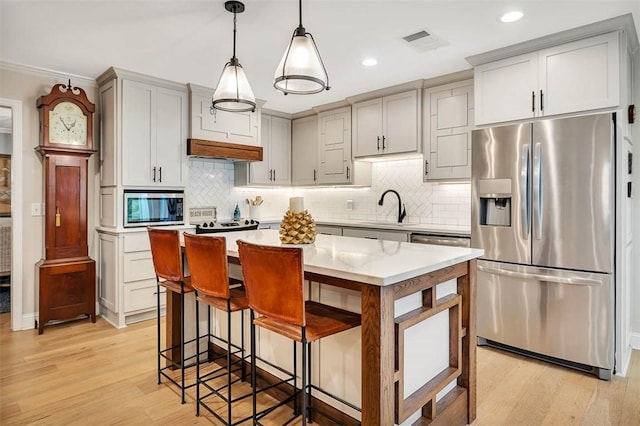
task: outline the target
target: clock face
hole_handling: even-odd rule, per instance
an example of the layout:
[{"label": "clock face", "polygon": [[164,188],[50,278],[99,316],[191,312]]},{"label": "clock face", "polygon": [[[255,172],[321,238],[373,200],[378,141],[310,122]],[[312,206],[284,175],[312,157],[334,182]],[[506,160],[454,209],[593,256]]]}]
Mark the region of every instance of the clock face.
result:
[{"label": "clock face", "polygon": [[79,106],[71,102],[61,102],[55,106],[55,108],[49,111],[49,143],[79,146],[83,146],[87,144],[87,118],[83,113]]}]

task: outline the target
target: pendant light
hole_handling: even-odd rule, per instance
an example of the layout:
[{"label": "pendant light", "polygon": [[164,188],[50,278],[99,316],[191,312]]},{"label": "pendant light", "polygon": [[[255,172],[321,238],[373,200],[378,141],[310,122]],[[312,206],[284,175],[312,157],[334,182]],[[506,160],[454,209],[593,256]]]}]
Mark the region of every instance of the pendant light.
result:
[{"label": "pendant light", "polygon": [[224,67],[213,96],[212,108],[224,111],[237,112],[255,111],[256,106],[255,97],[242,67],[236,57],[236,13],[242,13],[245,9],[244,3],[233,0],[225,2],[225,9],[234,14],[233,23],[233,55],[229,62],[226,63]]},{"label": "pendant light", "polygon": [[328,75],[312,35],[306,31],[302,24],[302,0],[299,0],[299,26],[294,30],[292,38],[276,70],[274,78],[274,87],[285,94],[314,94],[330,89],[328,79]]}]

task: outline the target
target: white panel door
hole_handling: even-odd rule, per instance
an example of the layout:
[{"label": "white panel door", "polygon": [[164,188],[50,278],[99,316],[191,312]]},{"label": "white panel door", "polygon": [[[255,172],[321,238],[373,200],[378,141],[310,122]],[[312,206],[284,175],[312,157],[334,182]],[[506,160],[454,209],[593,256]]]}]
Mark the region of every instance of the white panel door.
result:
[{"label": "white panel door", "polygon": [[251,184],[270,184],[272,175],[271,170],[270,161],[269,161],[271,145],[271,135],[272,117],[264,114],[261,117],[261,141],[263,148],[263,161],[250,162],[250,178],[249,180]]},{"label": "white panel door", "polygon": [[320,165],[320,170],[318,178],[318,183],[350,183],[352,173],[350,173],[351,161],[351,110],[347,107],[336,111],[323,113],[320,117],[320,143],[319,147]]},{"label": "white panel door", "polygon": [[375,99],[354,104],[352,115],[353,119],[352,123],[353,127],[353,157],[360,157],[374,155],[382,153],[382,137],[383,133],[382,124],[382,98]]},{"label": "white panel door", "polygon": [[186,92],[163,88],[157,88],[157,136],[155,149],[156,153],[157,182],[164,186],[184,186],[186,179],[186,131],[187,109],[187,96]]},{"label": "white panel door", "polygon": [[292,153],[291,157],[292,177],[292,185],[312,185],[316,184],[318,164],[318,137],[319,133],[318,126],[318,115],[311,116],[292,120]]},{"label": "white panel door", "polygon": [[538,83],[537,52],[532,53],[485,64],[475,67],[474,72],[475,116],[475,124],[479,125],[525,119],[536,116],[538,111]]},{"label": "white panel door", "polygon": [[154,146],[156,138],[156,88],[148,84],[123,79],[122,96],[122,180],[124,185],[155,185],[153,178],[153,168],[155,164],[155,151]]},{"label": "white panel door", "polygon": [[542,100],[542,114],[551,115],[618,106],[620,97],[619,78],[619,34],[615,32],[570,43],[543,50],[538,53],[540,88],[544,96]]},{"label": "white panel door", "polygon": [[425,90],[425,159],[426,157],[424,180],[471,178],[471,132],[473,125],[473,85],[472,81],[467,81]]},{"label": "white panel door", "polygon": [[287,184],[291,184],[291,120],[278,117],[272,117],[271,128],[271,133],[270,150],[269,155],[271,168],[273,171],[272,183],[278,185]]},{"label": "white panel door", "polygon": [[116,150],[117,121],[116,116],[117,107],[116,102],[116,92],[117,84],[115,79],[100,87],[101,126],[100,124],[100,157],[101,161],[100,174],[100,186],[115,186],[117,180],[116,169],[117,171]]},{"label": "white panel door", "polygon": [[418,107],[417,90],[397,94],[391,96],[387,96],[382,99],[383,104],[382,145],[382,152],[386,154],[395,153],[414,152],[418,151]]}]

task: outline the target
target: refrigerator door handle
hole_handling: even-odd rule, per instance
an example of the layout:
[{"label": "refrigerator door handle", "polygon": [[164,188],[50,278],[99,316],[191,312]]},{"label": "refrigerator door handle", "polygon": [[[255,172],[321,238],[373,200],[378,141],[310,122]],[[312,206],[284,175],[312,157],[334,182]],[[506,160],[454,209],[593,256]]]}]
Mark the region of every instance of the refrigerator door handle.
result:
[{"label": "refrigerator door handle", "polygon": [[520,183],[520,188],[521,200],[520,204],[521,208],[521,227],[522,237],[524,240],[528,240],[530,227],[529,202],[528,186],[529,164],[529,144],[524,144],[521,156]]},{"label": "refrigerator door handle", "polygon": [[539,142],[534,145],[534,156],[533,160],[534,164],[533,173],[533,209],[534,215],[533,219],[535,239],[542,239],[543,212],[542,199],[543,184],[542,179],[542,158],[541,143]]},{"label": "refrigerator door handle", "polygon": [[532,273],[526,273],[489,267],[478,264],[476,268],[480,271],[492,274],[518,278],[539,280],[540,281],[551,282],[564,284],[588,286],[598,286],[602,284],[602,281],[587,278],[565,277],[544,274]]}]

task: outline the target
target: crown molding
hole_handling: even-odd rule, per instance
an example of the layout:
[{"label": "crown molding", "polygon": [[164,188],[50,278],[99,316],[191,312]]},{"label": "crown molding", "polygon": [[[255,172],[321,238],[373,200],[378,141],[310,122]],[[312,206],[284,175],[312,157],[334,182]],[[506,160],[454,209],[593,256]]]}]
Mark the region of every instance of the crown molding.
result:
[{"label": "crown molding", "polygon": [[57,71],[33,66],[24,64],[21,64],[0,60],[0,70],[4,70],[24,74],[28,74],[37,76],[53,78],[66,83],[68,79],[72,80],[74,86],[80,85],[84,87],[93,87],[97,88],[98,86],[96,79],[84,76]]}]

